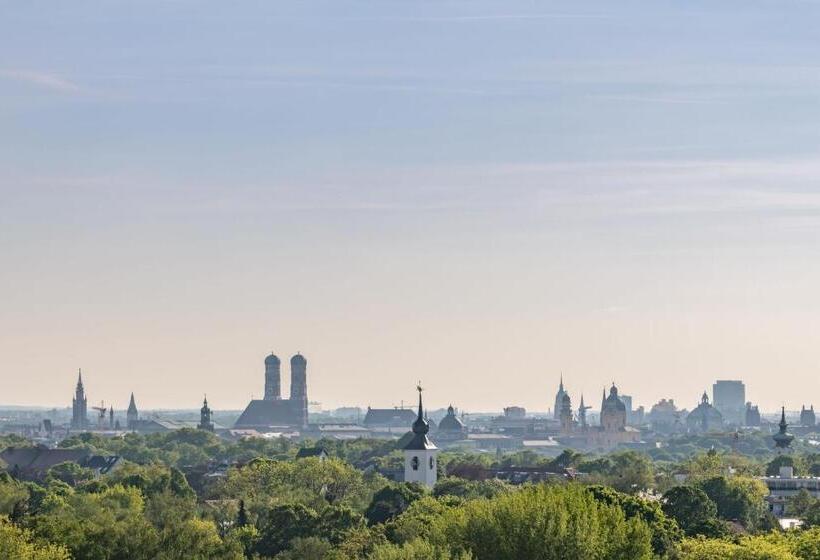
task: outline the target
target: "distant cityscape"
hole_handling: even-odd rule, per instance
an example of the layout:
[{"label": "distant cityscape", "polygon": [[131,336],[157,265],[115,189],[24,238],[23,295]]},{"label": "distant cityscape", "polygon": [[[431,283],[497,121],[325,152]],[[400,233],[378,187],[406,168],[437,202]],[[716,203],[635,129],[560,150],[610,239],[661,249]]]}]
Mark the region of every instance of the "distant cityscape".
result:
[{"label": "distant cityscape", "polygon": [[[634,405],[632,396],[622,393],[615,383],[602,390],[600,405],[593,408],[590,397],[580,394],[576,405],[562,374],[547,414],[529,414],[523,406],[507,406],[498,414],[469,414],[451,405],[445,410],[428,411],[423,405],[421,385],[417,409],[401,407],[344,407],[329,411],[308,411],[308,360],[298,352],[290,360],[290,397],[282,398],[281,360],[272,353],[264,358],[263,398],[251,400],[242,412],[214,412],[206,395],[197,414],[186,410],[148,413],[140,411],[137,397],[132,393],[124,412],[107,405],[91,406],[82,371],[78,373],[70,410],[4,410],[0,423],[2,435],[21,436],[34,443],[35,447],[9,447],[0,452],[0,457],[15,476],[36,479],[60,462],[73,461],[102,475],[118,467],[118,456],[94,455],[83,449],[60,449],[60,443],[74,434],[91,434],[105,438],[120,438],[130,433],[146,435],[171,433],[184,429],[209,432],[229,443],[256,438],[267,440],[289,440],[298,444],[315,441],[390,440],[405,454],[404,468],[380,471],[387,479],[416,482],[433,488],[438,478],[437,457],[440,450],[499,454],[523,451],[552,458],[571,450],[595,454],[623,450],[658,453],[680,437],[710,436],[729,443],[733,451],[746,438],[768,437],[770,450],[778,455],[789,453],[793,440],[801,437],[808,446],[817,446],[814,404],[801,404],[800,412],[787,418],[785,407],[769,420],[747,397],[742,380],[716,380],[711,388],[711,398],[706,390],[692,409],[679,408],[672,399],[662,399],[648,408]],[[777,476],[762,477],[770,492],[766,500],[771,512],[783,517],[788,498],[801,488],[820,499],[820,478],[794,476],[793,468],[785,462]],[[555,474],[535,468],[518,472],[515,467],[488,475],[538,481]]]},{"label": "distant cityscape", "polygon": [[[731,433],[746,431],[776,432],[780,414],[763,415],[757,405],[746,399],[746,387],[741,380],[716,380],[711,388],[711,398],[705,390],[691,410],[677,405],[673,399],[664,398],[649,407],[635,406],[632,396],[622,393],[615,383],[602,391],[600,405],[592,406],[591,396],[579,394],[574,402],[570,387],[561,375],[553,398],[545,399],[547,413],[530,413],[522,406],[505,406],[498,414],[468,413],[458,409],[455,403],[444,410],[425,411],[425,416],[437,438],[445,447],[483,451],[526,449],[549,453],[561,448],[595,451],[606,451],[618,448],[643,449],[662,446],[664,438],[682,434]],[[242,412],[214,411],[206,396],[197,417],[189,410],[144,412],[139,409],[137,397],[131,392],[127,409],[118,410],[112,405],[91,406],[81,369],[78,373],[69,416],[67,409],[28,409],[21,407],[2,411],[0,431],[27,437],[47,445],[53,445],[72,433],[89,431],[114,436],[128,432],[150,434],[189,428],[204,429],[228,438],[251,437],[284,437],[297,440],[308,438],[397,438],[407,431],[416,418],[414,411],[403,406],[378,408],[342,407],[332,410],[309,410],[307,359],[297,352],[290,360],[290,395],[283,399],[281,360],[272,353],[264,359],[263,398],[251,400]],[[801,403],[800,413],[783,411],[796,435],[815,431],[816,417],[812,403]]]}]

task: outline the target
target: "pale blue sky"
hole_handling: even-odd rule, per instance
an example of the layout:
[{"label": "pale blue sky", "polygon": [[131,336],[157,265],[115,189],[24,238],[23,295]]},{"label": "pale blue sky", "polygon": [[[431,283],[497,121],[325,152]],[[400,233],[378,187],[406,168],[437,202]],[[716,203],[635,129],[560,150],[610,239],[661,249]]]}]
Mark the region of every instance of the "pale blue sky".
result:
[{"label": "pale blue sky", "polygon": [[217,408],[241,407],[251,394],[261,395],[261,362],[269,348],[284,357],[300,349],[309,359],[309,396],[325,404],[391,405],[411,398],[418,377],[429,389],[430,404],[489,410],[516,403],[542,411],[550,405],[561,369],[576,401],[581,390],[594,397],[612,379],[643,405],[669,395],[690,408],[715,378],[744,378],[749,396],[767,409],[817,398],[820,357],[820,158],[820,3],[808,1],[583,2],[467,1],[188,2],[0,2],[0,291],[0,371],[6,403],[67,404],[77,367],[84,367],[91,398],[125,406],[131,389],[146,406],[193,406],[206,391]]}]

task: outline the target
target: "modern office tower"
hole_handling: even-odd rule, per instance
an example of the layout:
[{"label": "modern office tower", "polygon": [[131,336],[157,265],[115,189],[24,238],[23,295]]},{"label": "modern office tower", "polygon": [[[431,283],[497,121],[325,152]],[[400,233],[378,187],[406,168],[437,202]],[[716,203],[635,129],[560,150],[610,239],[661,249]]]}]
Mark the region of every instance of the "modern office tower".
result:
[{"label": "modern office tower", "polygon": [[713,385],[713,405],[721,414],[725,423],[738,426],[745,424],[746,401],[745,387],[742,381],[734,380],[718,380]]}]

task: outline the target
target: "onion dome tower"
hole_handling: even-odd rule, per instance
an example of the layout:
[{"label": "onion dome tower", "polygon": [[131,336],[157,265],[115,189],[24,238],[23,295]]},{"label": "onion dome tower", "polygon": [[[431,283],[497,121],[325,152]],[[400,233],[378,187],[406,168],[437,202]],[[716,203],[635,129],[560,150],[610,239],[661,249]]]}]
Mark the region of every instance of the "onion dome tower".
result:
[{"label": "onion dome tower", "polygon": [[281,388],[280,359],[272,353],[264,359],[265,369],[265,377],[264,400],[281,400]]},{"label": "onion dome tower", "polygon": [[212,412],[208,405],[207,397],[205,397],[203,403],[200,413],[200,422],[197,427],[198,429],[207,431],[214,432],[214,425],[211,419],[212,415]]},{"label": "onion dome tower", "polygon": [[788,451],[791,444],[794,438],[794,436],[788,433],[787,430],[788,425],[785,419],[785,407],[782,407],[781,412],[781,419],[779,423],[779,432],[772,437],[775,442],[776,450],[778,454],[782,454]]},{"label": "onion dome tower", "polygon": [[417,387],[419,395],[418,415],[412,426],[413,437],[403,448],[405,459],[405,482],[414,482],[432,488],[437,480],[437,459],[438,449],[428,437],[429,425],[424,418],[422,400],[422,388],[419,383]]},{"label": "onion dome tower", "polygon": [[306,374],[307,361],[299,352],[290,359],[291,375],[290,398],[294,410],[301,427],[306,427],[308,423],[308,404]]}]

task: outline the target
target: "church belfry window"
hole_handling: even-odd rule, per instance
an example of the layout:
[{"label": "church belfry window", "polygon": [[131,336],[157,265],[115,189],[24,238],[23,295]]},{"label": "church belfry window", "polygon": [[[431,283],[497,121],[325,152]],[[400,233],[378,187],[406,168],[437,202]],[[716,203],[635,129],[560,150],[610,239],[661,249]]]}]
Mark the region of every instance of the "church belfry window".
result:
[{"label": "church belfry window", "polygon": [[415,471],[419,469],[419,460],[418,456],[413,456],[411,460],[411,468]]}]

